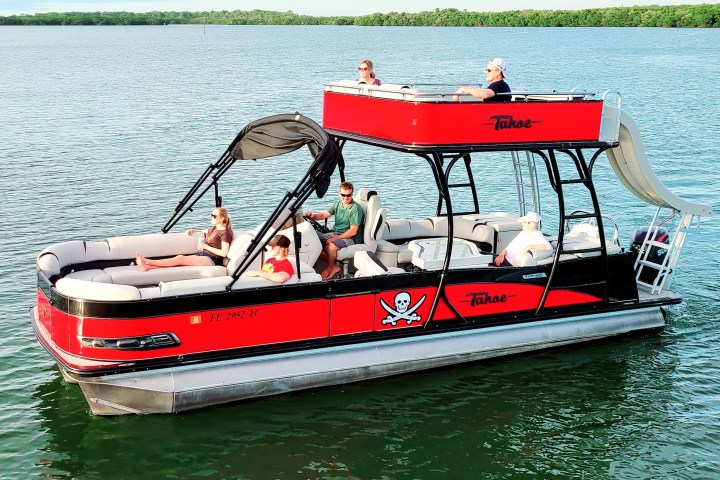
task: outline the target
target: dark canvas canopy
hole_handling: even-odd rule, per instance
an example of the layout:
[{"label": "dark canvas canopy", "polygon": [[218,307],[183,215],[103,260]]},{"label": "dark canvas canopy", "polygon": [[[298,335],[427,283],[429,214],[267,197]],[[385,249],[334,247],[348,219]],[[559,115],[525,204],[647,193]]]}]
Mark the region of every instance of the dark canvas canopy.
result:
[{"label": "dark canvas canopy", "polygon": [[332,174],[339,167],[341,179],[344,179],[344,163],[341,150],[333,139],[322,127],[312,120],[297,113],[265,117],[250,123],[240,131],[220,158],[214,164],[210,165],[176,207],[175,212],[162,230],[166,232],[206,194],[214,188],[216,206],[221,206],[218,181],[239,160],[255,160],[273,157],[295,151],[306,145],[313,158],[313,162],[297,187],[289,193],[273,215],[277,215],[285,207],[297,210],[314,191],[318,197],[322,198],[328,190]]},{"label": "dark canvas canopy", "polygon": [[316,182],[315,191],[319,198],[325,195],[330,183],[330,178],[338,164],[343,165],[342,153],[336,144],[326,131],[315,122],[299,114],[295,113],[270,116],[255,121],[247,125],[237,136],[228,148],[228,153],[237,160],[253,160],[267,158],[292,152],[306,144],[315,160],[307,174],[308,178],[314,178]]}]

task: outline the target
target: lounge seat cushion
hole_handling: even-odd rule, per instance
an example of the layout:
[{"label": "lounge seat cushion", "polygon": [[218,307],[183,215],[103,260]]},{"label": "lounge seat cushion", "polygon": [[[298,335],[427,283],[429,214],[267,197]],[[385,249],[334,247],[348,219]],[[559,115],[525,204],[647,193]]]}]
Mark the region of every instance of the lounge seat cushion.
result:
[{"label": "lounge seat cushion", "polygon": [[[600,240],[597,236],[589,235],[583,231],[577,231],[565,235],[563,239],[563,251],[569,254],[575,251],[600,247]],[[614,243],[606,242],[607,253],[610,255],[622,253],[622,248]],[[573,254],[579,257],[588,257],[600,255],[600,252],[581,252]],[[557,237],[551,237],[550,242],[553,248],[557,248]]]},{"label": "lounge seat cushion", "polygon": [[111,278],[104,270],[98,269],[91,269],[87,270],[84,270],[72,272],[64,277],[66,278],[70,278],[89,281],[103,283],[113,283]]},{"label": "lounge seat cushion", "polygon": [[463,218],[469,219],[474,221],[477,223],[493,227],[497,232],[510,231],[520,231],[522,228],[522,224],[517,215],[504,212],[489,212],[491,213],[473,214],[464,215]]},{"label": "lounge seat cushion", "polygon": [[109,247],[110,258],[117,259],[131,259],[135,258],[135,253],[140,252],[143,256],[148,257],[166,256],[184,254],[192,254],[197,253],[197,236],[192,236],[182,233],[154,234],[131,236],[110,237],[106,241]]},{"label": "lounge seat cushion", "polygon": [[[448,230],[447,217],[431,217],[420,220],[391,219],[386,222],[382,240],[378,240],[377,251],[378,257],[387,267],[411,262],[412,254],[406,243],[398,245],[391,242],[391,240],[401,240],[405,241],[422,238],[443,237],[447,236]],[[454,237],[467,240],[481,244],[486,244],[485,249],[493,247],[495,240],[495,230],[493,226],[485,225],[463,216],[454,218],[453,227]]]},{"label": "lounge seat cushion", "polygon": [[[189,294],[215,292],[223,291],[232,280],[231,276],[166,282],[160,283],[159,287],[161,296],[185,295]],[[308,265],[301,262],[301,279],[299,280],[297,274],[293,274],[287,281],[281,284],[258,277],[240,277],[233,285],[232,290],[257,288],[270,286],[289,285],[300,283],[318,282],[322,281],[321,275],[317,273]]]},{"label": "lounge seat cushion", "polygon": [[60,294],[75,298],[79,298],[87,300],[104,301],[126,301],[141,300],[141,295],[137,287],[128,285],[115,285],[106,283],[94,282],[72,278],[65,277],[58,280],[55,287]]},{"label": "lounge seat cushion", "polygon": [[83,263],[86,261],[85,241],[69,241],[52,245],[42,250],[37,258],[37,267],[48,276],[56,275],[60,273],[62,267],[69,265]]},{"label": "lounge seat cushion", "polygon": [[125,285],[156,285],[162,282],[193,279],[219,277],[225,276],[229,273],[226,268],[222,266],[183,266],[155,269],[149,270],[145,272],[140,271],[138,267],[134,266],[109,267],[104,270],[106,274],[110,277],[111,283]]},{"label": "lounge seat cushion", "polygon": [[137,251],[147,257],[197,253],[197,237],[189,236],[185,233],[175,233],[171,234],[154,234],[108,238],[104,241],[88,242],[78,240],[55,244],[46,248],[38,255],[37,266],[48,276],[58,275],[63,267],[96,261],[111,260],[133,259]]}]

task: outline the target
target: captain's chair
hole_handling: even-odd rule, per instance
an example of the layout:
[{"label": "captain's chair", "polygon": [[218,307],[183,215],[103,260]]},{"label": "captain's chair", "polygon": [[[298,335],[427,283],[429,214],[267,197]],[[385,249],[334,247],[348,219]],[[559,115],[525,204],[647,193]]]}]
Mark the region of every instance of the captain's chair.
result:
[{"label": "captain's chair", "polygon": [[363,243],[359,243],[339,249],[337,255],[337,260],[341,266],[341,274],[343,278],[348,277],[349,273],[350,264],[356,252],[363,251],[375,252],[377,245],[377,241],[381,238],[383,230],[383,226],[386,220],[387,214],[385,208],[380,208],[381,204],[377,191],[365,188],[360,188],[353,200],[358,203],[363,209],[364,213],[363,238]]}]

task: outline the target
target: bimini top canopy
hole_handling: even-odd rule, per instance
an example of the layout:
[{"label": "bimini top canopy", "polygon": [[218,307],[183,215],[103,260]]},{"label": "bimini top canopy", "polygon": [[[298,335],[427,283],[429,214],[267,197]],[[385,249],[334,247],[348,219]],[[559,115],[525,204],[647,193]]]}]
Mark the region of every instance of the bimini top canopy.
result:
[{"label": "bimini top canopy", "polygon": [[215,163],[211,164],[177,206],[172,217],[162,229],[166,232],[202,198],[214,186],[216,206],[221,206],[221,199],[218,188],[218,181],[237,160],[255,160],[268,158],[292,152],[306,145],[314,160],[300,184],[292,194],[292,197],[304,200],[314,191],[321,199],[328,190],[332,174],[338,167],[342,178],[344,174],[344,162],[341,150],[330,135],[314,121],[297,113],[269,116],[252,122],[241,130],[221,157]]},{"label": "bimini top canopy", "polygon": [[330,183],[330,177],[338,164],[344,169],[343,159],[341,151],[325,130],[315,122],[299,113],[277,115],[263,118],[248,124],[228,147],[228,152],[235,160],[253,160],[267,158],[292,152],[306,144],[315,160],[308,172],[308,176],[325,178],[326,182],[321,182],[315,187],[318,197],[324,196]]}]

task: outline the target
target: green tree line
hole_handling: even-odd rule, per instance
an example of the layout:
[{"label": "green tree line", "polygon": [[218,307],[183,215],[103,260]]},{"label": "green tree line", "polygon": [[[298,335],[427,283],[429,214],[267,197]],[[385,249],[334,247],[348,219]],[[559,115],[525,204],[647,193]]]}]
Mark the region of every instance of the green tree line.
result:
[{"label": "green tree line", "polygon": [[0,25],[145,25],[190,24],[259,25],[347,25],[370,26],[457,26],[478,27],[482,26],[527,27],[720,27],[720,4],[704,4],[700,5],[643,6],[573,10],[523,10],[500,12],[472,12],[449,8],[415,13],[377,13],[361,16],[336,16],[320,17],[295,14],[291,11],[283,12],[261,10],[241,11],[162,12],[158,11],[144,13],[122,12],[57,12],[4,16],[0,16]]}]

